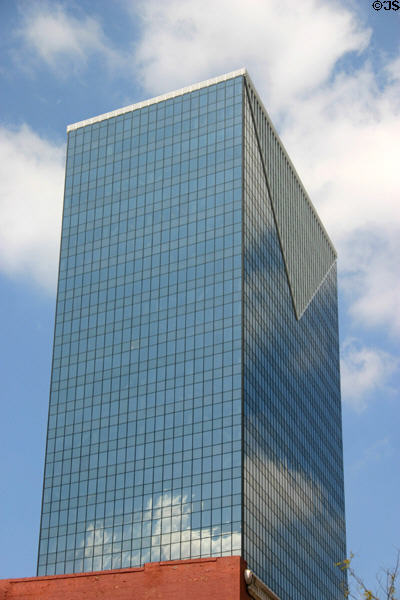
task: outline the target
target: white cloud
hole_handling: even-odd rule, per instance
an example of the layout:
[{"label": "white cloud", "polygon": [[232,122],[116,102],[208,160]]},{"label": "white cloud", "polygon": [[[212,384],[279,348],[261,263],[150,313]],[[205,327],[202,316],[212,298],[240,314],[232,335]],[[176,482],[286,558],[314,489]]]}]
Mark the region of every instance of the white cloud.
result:
[{"label": "white cloud", "polygon": [[[342,394],[343,400],[355,409],[360,412],[365,409],[372,393],[379,389],[383,392],[388,384],[391,376],[399,366],[399,362],[395,357],[381,349],[363,346],[356,340],[352,338],[345,341],[342,347],[341,372]],[[387,393],[390,394],[390,388],[387,386]]]},{"label": "white cloud", "polygon": [[400,80],[390,79],[380,88],[370,67],[365,66],[351,75],[339,74],[331,84],[323,87],[305,101],[299,101],[291,113],[283,132],[288,149],[319,212],[338,249],[341,284],[346,292],[352,316],[365,326],[385,326],[393,334],[400,334],[400,319],[397,308],[400,302],[400,215],[398,165],[398,140],[400,136]]},{"label": "white cloud", "polygon": [[68,66],[67,72],[80,70],[87,65],[89,57],[93,55],[99,55],[111,66],[118,64],[119,56],[107,38],[99,21],[91,16],[85,16],[80,13],[76,16],[61,3],[50,3],[43,1],[25,5],[22,14],[22,24],[18,32],[24,43],[25,47],[23,58],[29,62],[32,58],[27,52],[27,50],[44,62],[60,76],[65,75],[65,67]]},{"label": "white cloud", "polygon": [[400,335],[400,316],[398,308],[400,304],[400,229],[398,225],[392,227],[388,225],[386,228],[378,227],[356,232],[340,243],[343,259],[341,287],[349,301],[349,311],[354,323],[361,325],[368,324],[372,326],[384,326],[392,337]]},{"label": "white cloud", "polygon": [[[227,554],[240,554],[241,540],[240,532],[236,530],[233,523],[230,531],[226,531],[227,523],[199,528],[191,526],[194,509],[193,504],[185,494],[156,493],[148,500],[143,512],[133,513],[134,520],[128,532],[125,526],[124,539],[137,539],[143,537],[150,537],[152,547],[145,547],[140,550],[123,552],[115,551],[112,556],[104,551],[104,545],[110,547],[112,543],[119,544],[123,538],[123,527],[105,527],[103,520],[88,523],[85,536],[81,534],[79,547],[84,549],[84,556],[89,560],[83,563],[83,568],[87,570],[92,568],[93,547],[95,547],[93,568],[97,570],[135,566],[149,562],[215,556]],[[204,521],[206,513],[201,502]],[[211,513],[208,519],[211,523]],[[61,544],[66,542],[61,539]]]},{"label": "white cloud", "polygon": [[393,81],[399,81],[400,79],[400,56],[394,60],[390,62],[386,66],[386,72],[389,78]]},{"label": "white cloud", "polygon": [[[397,158],[400,133],[400,56],[393,59],[379,76],[362,54],[369,45],[370,31],[362,27],[354,12],[339,3],[322,0],[307,0],[298,6],[288,1],[248,2],[223,0],[219,2],[190,0],[142,1],[124,0],[132,18],[141,24],[140,36],[131,62],[136,74],[149,94],[162,92],[243,66],[247,66],[275,122],[279,124],[284,143],[338,249],[341,284],[346,291],[351,315],[363,326],[382,326],[390,328],[391,333],[400,333],[400,325],[397,308],[400,294],[399,271],[400,208]],[[94,54],[125,65],[123,57],[115,52],[96,17],[71,12],[61,3],[42,3],[27,4],[20,32],[27,46],[49,66],[55,69],[64,58],[78,70]],[[360,66],[346,71],[337,66],[349,52],[358,53]]]},{"label": "white cloud", "polygon": [[27,126],[23,126],[15,131],[0,127],[0,269],[10,275],[27,275],[40,285],[54,291],[56,280],[60,232],[64,170],[64,146],[59,146],[41,138]]},{"label": "white cloud", "polygon": [[[399,264],[398,241],[400,237],[400,214],[398,166],[398,140],[400,136],[400,57],[394,58],[378,76],[363,54],[368,47],[371,32],[361,25],[355,13],[338,2],[310,0],[297,5],[287,0],[263,2],[219,1],[171,0],[161,3],[156,0],[129,3],[132,13],[142,19],[142,37],[137,46],[135,60],[140,79],[149,93],[157,93],[244,66],[248,69],[275,122],[279,124],[283,141],[339,251],[340,276],[344,277],[351,313],[366,326],[391,324],[391,331],[400,333],[397,311],[399,288],[394,282],[398,281]],[[360,66],[345,70],[339,63],[349,52],[358,53]]]},{"label": "white cloud", "polygon": [[[94,557],[93,569],[105,569],[135,566],[151,561],[184,559],[231,554],[240,554],[241,544],[241,534],[236,528],[236,522],[227,523],[211,524],[211,512],[199,500],[196,504],[201,505],[202,521],[207,520],[210,524],[202,527],[192,527],[192,521],[194,514],[199,512],[187,495],[183,493],[154,493],[147,501],[142,512],[134,513],[132,509],[134,519],[129,531],[127,526],[124,533],[122,527],[105,527],[104,521],[100,519],[88,523],[85,535],[79,534],[78,546],[84,550],[84,556],[90,560],[82,565],[85,570],[92,568],[91,557]],[[267,500],[280,509],[277,516],[273,510],[267,513],[269,530],[314,520],[316,513],[324,512],[324,489],[319,483],[315,483],[304,473],[287,467],[281,463],[277,464],[265,458],[262,471],[264,476],[271,482],[284,482],[287,492],[288,502],[282,504],[278,491],[279,485],[269,487]],[[111,543],[117,544],[131,537],[135,539],[142,537],[150,537],[151,547],[131,552],[114,551],[113,556],[104,553],[104,545],[111,547]],[[64,550],[65,539],[60,539],[58,550]]]},{"label": "white cloud", "polygon": [[399,116],[400,112],[399,87],[396,82],[389,82],[383,89],[378,87],[373,73],[369,67],[364,67],[354,74],[339,74],[331,84],[324,86],[305,100],[299,101],[290,113],[289,123],[285,126],[283,134],[291,153],[296,156],[296,164],[300,165],[303,175],[324,218],[329,224],[332,232],[339,240],[354,230],[379,225],[389,226],[395,222],[400,224],[400,206],[398,202],[398,167],[395,149],[400,131]]},{"label": "white cloud", "polygon": [[272,106],[287,105],[294,96],[314,88],[328,78],[336,61],[346,52],[362,50],[368,42],[369,32],[360,28],[351,12],[333,4],[319,0],[306,0],[298,5],[288,0],[261,2],[255,0],[245,3],[240,0],[205,0],[200,3],[195,0],[172,0],[161,3],[156,0],[129,3],[133,14],[141,18],[143,29],[142,40],[137,44],[135,59],[138,71],[144,86],[151,93],[157,93],[247,65]]}]

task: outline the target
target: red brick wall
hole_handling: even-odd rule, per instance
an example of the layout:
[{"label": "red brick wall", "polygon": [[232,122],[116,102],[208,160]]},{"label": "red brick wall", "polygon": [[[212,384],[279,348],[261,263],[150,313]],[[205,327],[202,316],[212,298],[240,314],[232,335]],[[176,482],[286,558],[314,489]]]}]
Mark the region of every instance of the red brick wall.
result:
[{"label": "red brick wall", "polygon": [[246,565],[241,556],[164,562],[160,563],[147,563],[143,568],[126,569],[89,573],[18,579],[0,580],[0,600],[151,600],[251,600],[246,591],[243,572]]}]

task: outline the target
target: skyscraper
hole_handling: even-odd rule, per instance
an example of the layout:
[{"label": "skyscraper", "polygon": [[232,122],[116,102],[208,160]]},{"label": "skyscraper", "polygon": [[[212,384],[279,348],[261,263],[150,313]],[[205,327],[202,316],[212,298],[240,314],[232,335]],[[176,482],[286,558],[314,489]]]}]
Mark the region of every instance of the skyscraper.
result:
[{"label": "skyscraper", "polygon": [[38,575],[138,566],[150,561],[242,554],[251,569],[282,599],[332,600],[340,597],[340,573],[333,565],[345,557],[345,541],[335,251],[245,70],[241,70],[69,126],[64,206],[38,570]]}]

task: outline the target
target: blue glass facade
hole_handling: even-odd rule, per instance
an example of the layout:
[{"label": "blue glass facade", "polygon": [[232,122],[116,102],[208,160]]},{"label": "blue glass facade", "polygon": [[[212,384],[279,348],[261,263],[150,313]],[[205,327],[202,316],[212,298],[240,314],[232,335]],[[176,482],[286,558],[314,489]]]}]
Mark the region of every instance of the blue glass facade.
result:
[{"label": "blue glass facade", "polygon": [[150,561],[242,554],[252,569],[283,598],[340,598],[334,564],[345,556],[335,270],[331,266],[299,320],[294,309],[285,256],[274,215],[247,76],[242,73],[80,126],[69,131],[63,220],[38,569],[38,575],[137,566]]},{"label": "blue glass facade", "polygon": [[[343,597],[340,588],[341,572],[334,566],[340,556],[346,556],[344,512],[336,277],[336,265],[332,265],[302,317],[298,320],[294,309],[282,251],[270,196],[272,187],[265,169],[254,124],[255,116],[248,91],[245,95],[244,124],[244,211],[243,220],[244,262],[243,341],[244,397],[243,470],[244,486],[243,555],[257,575],[283,599],[319,600]],[[285,156],[280,156],[275,166],[275,178],[283,178]],[[276,141],[273,130],[267,125],[264,135]]]}]

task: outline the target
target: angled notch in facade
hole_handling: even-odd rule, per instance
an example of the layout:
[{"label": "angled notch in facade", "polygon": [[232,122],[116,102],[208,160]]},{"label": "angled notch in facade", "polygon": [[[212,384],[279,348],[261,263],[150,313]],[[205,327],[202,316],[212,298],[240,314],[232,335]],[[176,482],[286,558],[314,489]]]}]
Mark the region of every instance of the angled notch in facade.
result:
[{"label": "angled notch in facade", "polygon": [[246,97],[249,104],[269,193],[294,307],[297,319],[301,318],[309,304],[336,260],[336,252],[280,140],[247,74],[245,78]]}]

